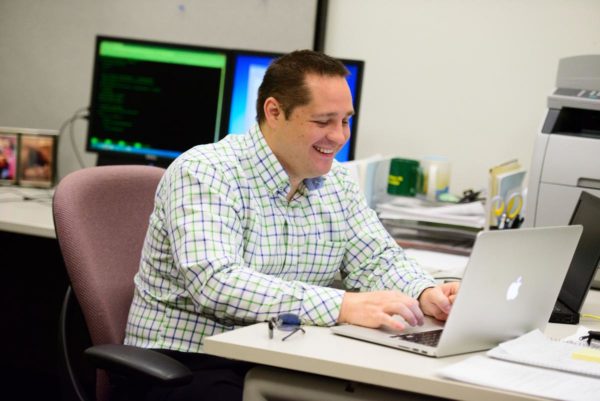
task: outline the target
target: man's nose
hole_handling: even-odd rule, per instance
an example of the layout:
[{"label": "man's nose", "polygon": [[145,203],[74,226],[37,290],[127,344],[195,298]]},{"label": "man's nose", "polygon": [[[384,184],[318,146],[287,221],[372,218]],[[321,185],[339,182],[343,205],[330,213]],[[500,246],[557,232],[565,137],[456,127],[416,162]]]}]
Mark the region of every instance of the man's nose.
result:
[{"label": "man's nose", "polygon": [[341,145],[347,141],[349,137],[349,129],[348,125],[343,123],[344,122],[340,122],[335,125],[327,136],[329,140],[337,144]]}]

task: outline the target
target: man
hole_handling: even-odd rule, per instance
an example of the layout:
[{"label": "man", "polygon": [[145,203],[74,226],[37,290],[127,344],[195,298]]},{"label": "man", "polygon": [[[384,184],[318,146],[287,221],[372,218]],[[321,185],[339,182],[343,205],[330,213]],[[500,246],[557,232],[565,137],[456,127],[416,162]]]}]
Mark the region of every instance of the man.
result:
[{"label": "man", "polygon": [[[278,59],[269,67],[259,90],[257,104],[258,124],[243,136],[230,135],[218,143],[196,147],[180,156],[168,169],[159,186],[142,255],[140,270],[135,279],[136,289],[128,321],[126,344],[162,350],[187,364],[196,372],[194,382],[170,399],[241,399],[243,376],[250,365],[202,354],[202,345],[205,337],[287,313],[297,314],[305,324],[328,326],[338,323],[351,323],[371,327],[387,326],[401,329],[405,327],[391,316],[400,315],[411,325],[423,324],[423,312],[441,319],[446,318],[458,287],[455,283],[437,286],[432,278],[407,258],[385,230],[344,168],[334,161],[334,155],[349,138],[349,120],[354,112],[350,90],[344,77],[349,73],[340,62],[323,54],[306,50],[291,53]],[[344,287],[361,292],[349,292],[329,287],[338,271],[342,272]]]}]

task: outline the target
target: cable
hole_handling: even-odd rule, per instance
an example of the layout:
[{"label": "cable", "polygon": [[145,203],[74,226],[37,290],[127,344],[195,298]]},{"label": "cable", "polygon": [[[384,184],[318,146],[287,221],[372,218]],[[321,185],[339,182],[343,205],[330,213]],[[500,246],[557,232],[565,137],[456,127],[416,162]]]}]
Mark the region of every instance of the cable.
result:
[{"label": "cable", "polygon": [[594,319],[596,320],[600,320],[600,315],[588,314],[582,314],[581,317],[586,318]]},{"label": "cable", "polygon": [[76,110],[74,114],[62,124],[59,130],[59,138],[61,138],[67,126],[69,126],[70,140],[74,153],[76,157],[81,168],[86,168],[83,158],[77,148],[74,137],[74,132],[73,128],[74,124],[77,120],[87,118],[88,108],[87,106]]}]

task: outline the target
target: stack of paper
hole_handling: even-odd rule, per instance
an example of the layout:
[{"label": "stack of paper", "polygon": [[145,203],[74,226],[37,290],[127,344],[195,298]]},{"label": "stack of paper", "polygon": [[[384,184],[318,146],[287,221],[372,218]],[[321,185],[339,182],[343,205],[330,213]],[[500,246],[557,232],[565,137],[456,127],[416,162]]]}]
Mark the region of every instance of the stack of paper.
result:
[{"label": "stack of paper", "polygon": [[407,205],[403,199],[399,197],[386,202],[377,204],[376,209],[379,213],[380,218],[385,219],[396,219],[417,221],[475,228],[483,228],[485,223],[485,210],[481,202],[476,202],[433,206],[429,206],[425,203],[419,204]]},{"label": "stack of paper", "polygon": [[388,197],[387,201],[379,203],[375,206],[379,217],[390,234],[404,247],[435,250],[465,255],[469,254],[478,232],[484,228],[485,222],[485,209],[481,202],[476,202],[461,204],[433,204],[418,198],[396,197]]},{"label": "stack of paper", "polygon": [[567,342],[552,340],[548,338],[539,330],[535,330],[513,340],[502,343],[496,347],[488,351],[487,355],[494,358],[536,366],[596,377],[600,379],[600,363],[596,363],[572,358],[573,353],[581,349],[582,346]]},{"label": "stack of paper", "polygon": [[542,397],[555,400],[574,401],[597,401],[600,393],[600,382],[597,378],[513,363],[477,355],[446,367],[438,372],[442,377],[463,382]]},{"label": "stack of paper", "polygon": [[571,338],[564,341],[551,340],[537,329],[516,339],[505,342],[487,352],[488,357],[475,356],[446,367],[438,372],[441,376],[451,379],[560,400],[597,400],[600,393],[600,363],[580,360],[572,356],[586,346],[581,342]]}]

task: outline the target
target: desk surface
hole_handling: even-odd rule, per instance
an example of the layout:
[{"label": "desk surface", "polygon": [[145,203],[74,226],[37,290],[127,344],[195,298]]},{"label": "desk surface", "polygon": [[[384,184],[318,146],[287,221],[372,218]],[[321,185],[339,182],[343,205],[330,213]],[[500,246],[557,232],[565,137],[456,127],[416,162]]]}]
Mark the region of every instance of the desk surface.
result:
[{"label": "desk surface", "polygon": [[[442,397],[465,400],[534,400],[538,398],[521,394],[448,380],[438,377],[436,372],[443,367],[460,361],[477,353],[473,353],[443,358],[432,358],[338,336],[331,333],[328,328],[318,327],[306,327],[306,335],[295,335],[284,342],[269,340],[266,323],[260,323],[248,327],[214,336],[206,339],[205,351],[211,354],[267,365],[408,391]],[[570,325],[549,324],[546,330],[547,335],[554,338],[561,338],[571,334],[576,330],[576,326]],[[600,291],[591,291],[582,312],[599,314],[600,308]],[[593,328],[600,328],[600,322],[589,319],[582,319],[581,324]]]},{"label": "desk surface", "polygon": [[22,234],[38,236],[49,238],[55,238],[55,233],[52,212],[52,199],[53,191],[46,189],[27,188],[12,186],[8,187],[0,187],[0,230]]}]

